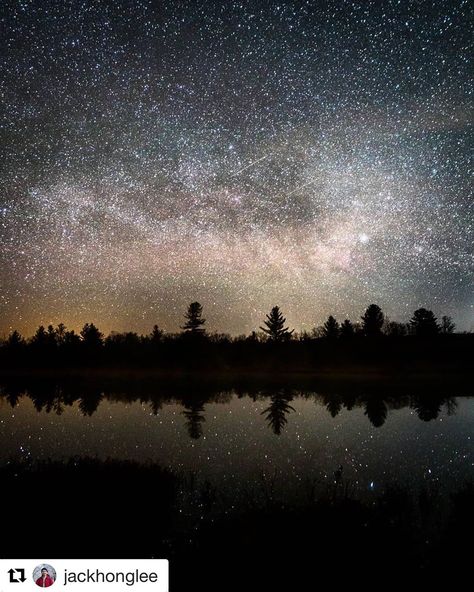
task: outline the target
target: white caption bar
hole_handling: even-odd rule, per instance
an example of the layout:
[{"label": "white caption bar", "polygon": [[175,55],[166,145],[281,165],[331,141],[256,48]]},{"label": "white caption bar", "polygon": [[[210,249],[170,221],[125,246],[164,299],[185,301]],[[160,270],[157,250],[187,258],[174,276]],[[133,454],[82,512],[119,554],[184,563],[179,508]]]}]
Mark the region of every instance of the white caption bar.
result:
[{"label": "white caption bar", "polygon": [[14,559],[0,559],[0,592],[39,592],[40,589],[49,588],[51,592],[62,590],[73,592],[113,592],[168,592],[169,565],[167,559],[139,560],[114,560],[40,559],[36,560]]}]

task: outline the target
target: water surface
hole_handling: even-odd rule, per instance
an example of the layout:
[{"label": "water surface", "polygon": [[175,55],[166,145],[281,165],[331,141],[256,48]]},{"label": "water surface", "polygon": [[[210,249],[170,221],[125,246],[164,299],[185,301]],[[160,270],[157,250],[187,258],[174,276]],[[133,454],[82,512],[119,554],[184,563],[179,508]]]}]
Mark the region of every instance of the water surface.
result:
[{"label": "water surface", "polygon": [[86,388],[70,391],[57,386],[13,389],[4,385],[0,398],[0,463],[13,459],[60,459],[72,456],[93,456],[140,460],[152,460],[179,472],[192,472],[222,489],[236,493],[271,483],[286,490],[302,490],[312,485],[333,483],[340,466],[346,483],[359,492],[377,492],[388,485],[396,483],[414,490],[421,486],[452,491],[474,476],[474,398],[425,393],[418,395],[402,393],[385,397],[379,393],[374,395],[330,394],[292,389],[258,390],[251,393],[193,391],[192,386],[178,393],[122,392]]}]

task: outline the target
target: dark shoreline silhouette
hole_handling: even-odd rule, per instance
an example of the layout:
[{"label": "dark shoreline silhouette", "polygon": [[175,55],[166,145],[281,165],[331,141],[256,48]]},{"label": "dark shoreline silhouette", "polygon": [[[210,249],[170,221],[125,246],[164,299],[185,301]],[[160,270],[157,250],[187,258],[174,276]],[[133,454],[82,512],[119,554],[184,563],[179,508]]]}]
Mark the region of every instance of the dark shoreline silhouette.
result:
[{"label": "dark shoreline silhouette", "polygon": [[188,306],[181,333],[165,334],[156,324],[149,335],[139,335],[133,332],[113,333],[105,337],[93,323],[86,323],[79,334],[68,330],[64,325],[40,327],[30,339],[25,339],[15,330],[0,345],[0,373],[57,370],[73,371],[80,369],[90,372],[94,369],[122,370],[127,369],[153,370],[168,374],[191,373],[264,374],[340,372],[353,373],[375,372],[441,374],[470,374],[473,369],[474,333],[454,333],[455,327],[450,318],[445,316],[439,324],[432,311],[422,308],[415,311],[409,323],[404,324],[387,320],[379,307],[372,303],[361,318],[361,323],[353,323],[346,318],[341,324],[332,316],[320,327],[309,333],[296,334],[286,326],[286,319],[276,305],[267,316],[260,332],[235,337],[225,334],[210,334],[206,332],[202,306],[196,301]]},{"label": "dark shoreline silhouette", "polygon": [[[12,462],[0,468],[3,498],[14,511],[3,512],[2,527],[9,534],[0,541],[1,557],[37,557],[39,544],[43,555],[59,558],[99,556],[105,558],[166,557],[170,560],[171,590],[199,589],[205,573],[206,589],[223,589],[223,583],[232,573],[232,580],[224,589],[239,585],[241,589],[305,589],[304,584],[315,577],[314,562],[317,558],[321,578],[339,572],[338,582],[361,583],[385,577],[396,568],[396,576],[410,577],[421,576],[424,583],[455,570],[457,577],[468,571],[471,551],[468,544],[474,523],[474,484],[460,484],[448,500],[429,490],[411,491],[388,485],[383,492],[364,502],[351,491],[341,474],[323,490],[316,492],[309,486],[300,503],[290,505],[269,490],[257,498],[250,498],[236,507],[209,484],[202,484],[152,463],[74,457],[64,461]],[[27,534],[37,530],[38,516],[48,516],[48,534],[40,540]]]},{"label": "dark shoreline silhouette", "polygon": [[399,374],[472,374],[473,368],[474,334],[451,334],[432,337],[404,336],[380,336],[372,339],[359,334],[348,341],[340,339],[334,341],[323,337],[292,339],[280,342],[264,341],[250,337],[233,339],[226,336],[201,335],[192,337],[184,335],[162,337],[155,342],[145,338],[133,338],[114,335],[91,346],[87,342],[79,340],[73,344],[38,344],[34,341],[0,345],[0,374],[51,371],[74,373],[80,370],[90,373],[95,371],[123,373],[128,369],[165,375],[196,374],[248,375],[281,374],[323,374],[334,373],[359,374],[364,373]]}]

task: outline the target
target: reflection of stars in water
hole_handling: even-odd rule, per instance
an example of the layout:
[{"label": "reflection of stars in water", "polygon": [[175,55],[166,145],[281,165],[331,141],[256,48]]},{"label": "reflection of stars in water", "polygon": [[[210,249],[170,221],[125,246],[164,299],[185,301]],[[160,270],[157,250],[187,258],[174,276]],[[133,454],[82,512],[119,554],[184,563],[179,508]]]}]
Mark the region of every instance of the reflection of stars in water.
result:
[{"label": "reflection of stars in water", "polygon": [[[120,404],[115,396],[103,399],[93,416],[84,416],[77,405],[65,407],[62,415],[35,411],[31,401],[24,399],[13,414],[5,405],[0,408],[1,433],[0,445],[4,459],[22,457],[33,459],[61,458],[78,455],[152,460],[186,475],[192,472],[199,481],[209,480],[231,496],[248,495],[249,488],[259,494],[276,486],[275,495],[287,490],[297,495],[308,488],[346,487],[361,494],[382,493],[392,482],[411,489],[432,484],[447,490],[469,476],[473,466],[471,428],[474,410],[471,399],[459,399],[459,413],[451,415],[444,409],[438,419],[423,423],[409,408],[390,409],[384,426],[375,429],[360,406],[348,411],[343,409],[336,417],[332,417],[319,397],[293,398],[291,402],[295,409],[280,436],[276,436],[260,413],[268,407],[268,398],[252,402],[247,397],[237,398],[222,394],[219,403],[209,402],[204,405],[204,431],[199,439],[191,439],[183,407],[173,402],[164,402],[157,415],[150,414],[150,406],[139,402]],[[335,484],[335,473],[341,465],[343,469],[339,483]]]},{"label": "reflection of stars in water", "polygon": [[21,459],[26,460],[30,459],[31,457],[32,456],[30,451],[26,446],[20,445],[19,447],[20,457]]},{"label": "reflection of stars in water", "polygon": [[204,303],[210,328],[237,333],[255,329],[270,306],[279,302],[292,326],[309,329],[331,312],[357,319],[369,301],[377,300],[392,317],[405,319],[416,306],[431,305],[438,314],[453,314],[460,328],[470,328],[472,316],[472,202],[468,181],[469,18],[467,1],[420,8],[408,4],[402,14],[398,5],[335,2],[262,6],[259,2],[196,5],[192,2],[76,3],[14,2],[4,2],[4,114],[0,126],[2,158],[0,205],[1,332],[14,326],[31,333],[34,324],[63,321],[74,327],[92,318],[104,328],[148,330],[156,321],[167,330],[177,330],[185,303],[197,298]]}]

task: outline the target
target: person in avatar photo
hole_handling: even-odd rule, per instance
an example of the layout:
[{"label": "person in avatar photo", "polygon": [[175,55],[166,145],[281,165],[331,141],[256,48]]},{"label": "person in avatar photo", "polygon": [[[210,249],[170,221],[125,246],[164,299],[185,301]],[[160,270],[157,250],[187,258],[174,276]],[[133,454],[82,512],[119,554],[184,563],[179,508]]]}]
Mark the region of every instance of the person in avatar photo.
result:
[{"label": "person in avatar photo", "polygon": [[55,581],[51,576],[49,573],[47,568],[43,567],[41,570],[41,575],[35,582],[37,586],[45,588],[53,585]]}]

